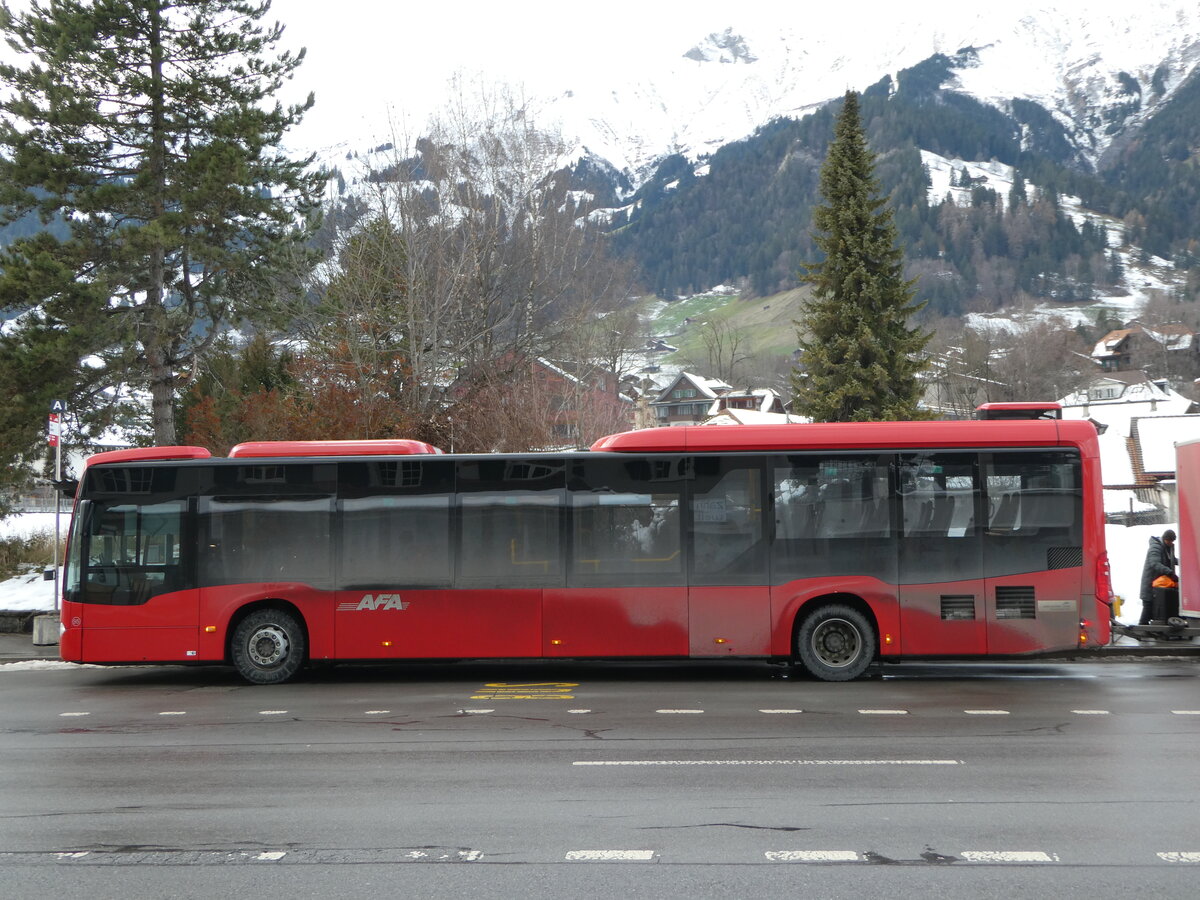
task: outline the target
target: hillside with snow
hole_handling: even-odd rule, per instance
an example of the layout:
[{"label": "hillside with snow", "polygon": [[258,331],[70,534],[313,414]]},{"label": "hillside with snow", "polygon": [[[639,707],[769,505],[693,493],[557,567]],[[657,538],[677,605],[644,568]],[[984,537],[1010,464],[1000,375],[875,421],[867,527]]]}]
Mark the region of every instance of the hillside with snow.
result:
[{"label": "hillside with snow", "polygon": [[[561,73],[561,83],[546,108],[567,137],[637,180],[665,155],[679,152],[694,160],[780,116],[798,117],[852,89],[859,91],[936,53],[953,55],[965,48],[975,48],[977,61],[959,75],[954,89],[1006,110],[1014,97],[1034,101],[1053,113],[1071,134],[1081,155],[1094,164],[1126,130],[1151,117],[1195,68],[1200,58],[1200,8],[1193,3],[1160,0],[1138,4],[1014,4],[983,11],[972,5],[923,4],[848,25],[842,17],[742,16],[736,7],[728,9],[729,24],[684,46],[664,42],[657,53],[623,61],[620,67],[605,67],[603,79],[585,67]],[[1131,110],[1131,82],[1141,85],[1138,109]]]}]

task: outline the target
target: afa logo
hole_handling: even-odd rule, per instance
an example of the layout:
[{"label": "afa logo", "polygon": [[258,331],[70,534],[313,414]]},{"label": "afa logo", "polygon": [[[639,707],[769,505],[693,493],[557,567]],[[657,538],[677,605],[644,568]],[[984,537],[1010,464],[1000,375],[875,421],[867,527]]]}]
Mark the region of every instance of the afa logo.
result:
[{"label": "afa logo", "polygon": [[388,593],[366,594],[357,602],[351,601],[338,604],[337,611],[388,610],[397,610],[402,611],[408,608],[409,602],[402,600],[400,594]]}]

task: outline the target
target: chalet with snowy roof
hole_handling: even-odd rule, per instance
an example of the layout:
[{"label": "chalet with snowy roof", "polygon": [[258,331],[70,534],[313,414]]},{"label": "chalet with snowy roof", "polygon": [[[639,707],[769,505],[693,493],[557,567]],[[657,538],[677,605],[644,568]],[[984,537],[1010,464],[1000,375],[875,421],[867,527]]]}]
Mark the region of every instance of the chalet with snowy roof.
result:
[{"label": "chalet with snowy roof", "polygon": [[730,385],[718,379],[711,379],[683,371],[661,391],[658,397],[649,404],[654,414],[656,424],[660,426],[696,424],[705,418],[720,393],[732,390]]},{"label": "chalet with snowy roof", "polygon": [[785,403],[778,392],[770,388],[765,388],[738,390],[731,389],[720,392],[709,407],[708,416],[715,416],[725,409],[786,415]]},{"label": "chalet with snowy roof", "polygon": [[1136,355],[1154,351],[1165,353],[1196,353],[1198,345],[1195,333],[1188,327],[1180,323],[1168,323],[1151,326],[1144,325],[1135,321],[1129,323],[1123,328],[1111,331],[1099,340],[1092,351],[1092,356],[1104,371],[1125,371],[1134,367]]}]

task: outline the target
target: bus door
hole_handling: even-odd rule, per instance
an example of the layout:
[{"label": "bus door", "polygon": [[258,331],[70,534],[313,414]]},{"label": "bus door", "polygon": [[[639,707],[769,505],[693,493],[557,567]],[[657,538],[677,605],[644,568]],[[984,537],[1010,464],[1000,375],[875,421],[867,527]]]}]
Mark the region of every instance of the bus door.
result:
[{"label": "bus door", "polygon": [[1077,646],[1083,585],[1082,480],[1077,451],[1037,450],[984,454],[982,460],[987,511],[984,541],[988,612],[988,644],[990,653],[1016,654],[1051,649],[1067,649]]},{"label": "bus door", "polygon": [[543,608],[546,594],[564,584],[562,517],[565,489],[565,460],[551,457],[466,459],[456,463],[456,483],[460,534],[454,591],[445,595],[446,603],[442,642],[446,655],[481,657],[536,657],[542,654]]},{"label": "bus door", "polygon": [[192,544],[186,495],[191,490],[192,472],[171,467],[97,467],[86,472],[85,492],[89,498],[72,553],[80,571],[73,574],[68,599],[80,602],[72,610],[83,628],[84,658],[90,661],[185,661],[196,658],[198,609],[193,571],[187,550]]},{"label": "bus door", "polygon": [[463,629],[470,628],[479,616],[459,620],[453,613],[449,596],[454,576],[453,523],[454,463],[440,458],[405,457],[400,459],[369,458],[338,464],[338,523],[336,563],[335,656],[341,659],[433,658],[458,655]]},{"label": "bus door", "polygon": [[982,545],[979,526],[980,496],[975,453],[916,452],[899,455],[896,486],[901,518],[899,545],[899,586],[902,652],[906,655],[983,654],[989,652]]},{"label": "bus door", "polygon": [[693,458],[688,494],[690,523],[689,630],[689,652],[692,657],[766,656],[771,654],[771,595],[767,565],[767,531],[766,474],[760,459],[737,457],[698,457]]},{"label": "bus door", "polygon": [[544,590],[543,655],[555,657],[590,656],[685,656],[688,652],[688,622],[683,513],[685,461],[678,457],[625,456],[570,460],[567,482],[567,516],[568,566],[566,587]]}]

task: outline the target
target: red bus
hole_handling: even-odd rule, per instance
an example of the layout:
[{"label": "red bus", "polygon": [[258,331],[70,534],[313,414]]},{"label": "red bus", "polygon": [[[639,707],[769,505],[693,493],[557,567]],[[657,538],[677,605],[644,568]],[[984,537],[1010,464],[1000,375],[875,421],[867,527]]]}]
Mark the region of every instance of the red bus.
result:
[{"label": "red bus", "polygon": [[609,436],[584,452],[446,456],[419,442],[262,443],[237,447],[224,459],[199,448],[153,448],[91,457],[77,490],[62,603],[61,657],[78,663],[230,663],[251,683],[285,682],[308,662],[472,658],[766,658],[797,662],[820,680],[857,678],[876,660],[923,657],[1012,655],[1103,646],[1109,639],[1109,584],[1096,431],[1089,422],[1026,420],[657,428]]}]

